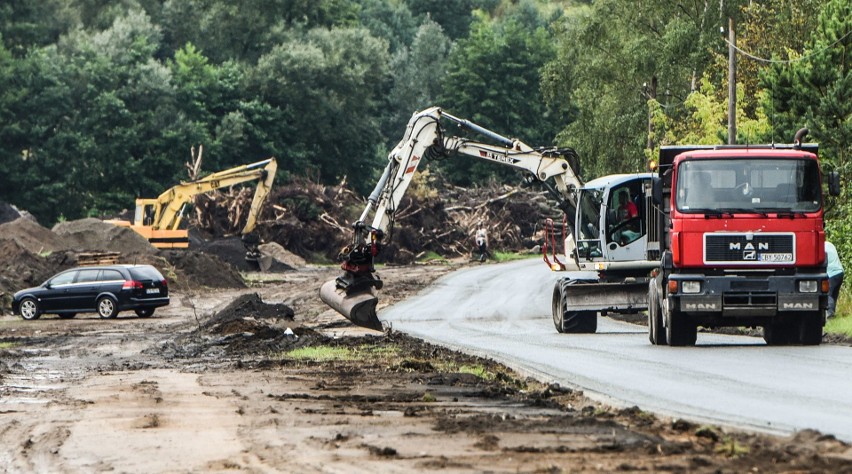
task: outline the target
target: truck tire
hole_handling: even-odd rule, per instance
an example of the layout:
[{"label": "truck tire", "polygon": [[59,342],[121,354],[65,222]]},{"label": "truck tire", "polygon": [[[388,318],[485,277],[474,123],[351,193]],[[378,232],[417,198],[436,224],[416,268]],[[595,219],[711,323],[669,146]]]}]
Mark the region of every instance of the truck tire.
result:
[{"label": "truck tire", "polygon": [[788,322],[776,322],[765,325],[763,329],[763,337],[766,343],[771,346],[787,345],[796,342],[795,331],[796,327]]},{"label": "truck tire", "polygon": [[671,311],[666,328],[666,338],[669,345],[674,346],[691,346],[695,345],[697,338],[697,326],[685,315],[677,311]]},{"label": "truck tire", "polygon": [[564,310],[562,304],[562,297],[561,284],[557,282],[554,288],[552,300],[552,316],[555,327],[558,333],[564,333],[563,320]]},{"label": "truck tire", "polygon": [[597,328],[597,311],[574,311],[569,309],[570,303],[566,294],[565,287],[574,283],[572,280],[564,280],[556,283],[554,290],[552,311],[554,323],[558,333],[595,333]]},{"label": "truck tire", "polygon": [[821,312],[810,312],[808,313],[803,313],[800,317],[798,327],[798,342],[803,345],[818,345],[821,343],[823,335],[823,316]]},{"label": "truck tire", "polygon": [[[650,296],[648,314],[649,340],[654,345],[667,345],[668,343],[666,332],[663,324],[661,307],[655,288],[649,291]],[[652,281],[651,286],[655,285]]]}]

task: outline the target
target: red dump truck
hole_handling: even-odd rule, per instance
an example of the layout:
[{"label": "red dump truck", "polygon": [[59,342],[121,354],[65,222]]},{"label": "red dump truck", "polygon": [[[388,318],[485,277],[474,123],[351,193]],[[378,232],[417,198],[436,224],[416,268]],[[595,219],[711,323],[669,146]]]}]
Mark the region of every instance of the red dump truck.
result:
[{"label": "red dump truck", "polygon": [[[800,143],[807,130],[799,130],[792,145],[673,146],[661,148],[652,199],[659,208],[656,235],[648,237],[659,242],[660,267],[649,283],[649,340],[656,345],[688,346],[696,343],[698,327],[762,327],[765,341],[770,345],[794,344],[815,345],[821,342],[827,302],[828,285],[824,244],[822,173],[819,165],[817,145]],[[837,172],[826,175],[830,194],[838,195],[840,188]]]}]

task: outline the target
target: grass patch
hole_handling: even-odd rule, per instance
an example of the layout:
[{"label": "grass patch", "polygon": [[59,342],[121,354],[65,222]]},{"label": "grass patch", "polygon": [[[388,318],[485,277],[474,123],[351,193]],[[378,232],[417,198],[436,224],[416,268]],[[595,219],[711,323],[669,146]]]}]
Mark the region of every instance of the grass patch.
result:
[{"label": "grass patch", "polygon": [[542,255],[538,253],[523,253],[507,252],[495,251],[492,255],[492,260],[499,263],[533,258],[537,258]]},{"label": "grass patch", "polygon": [[293,350],[282,354],[285,358],[297,360],[312,361],[350,360],[354,360],[353,351],[348,348],[343,347],[323,346],[317,346],[315,347],[306,347]]},{"label": "grass patch", "polygon": [[447,259],[437,253],[433,251],[427,251],[421,257],[417,259],[418,262],[425,263],[447,263]]},{"label": "grass patch", "polygon": [[452,361],[434,361],[435,369],[440,373],[465,373],[474,375],[484,380],[493,380],[496,378],[496,374],[488,370],[485,366],[477,364],[473,365],[465,364],[459,365]]},{"label": "grass patch", "polygon": [[472,365],[463,365],[457,369],[459,373],[465,373],[474,375],[481,379],[486,380],[492,380],[495,378],[495,374],[487,370],[484,366],[478,365],[470,366]]},{"label": "grass patch", "polygon": [[852,316],[844,315],[837,313],[834,318],[827,320],[825,327],[825,332],[831,334],[838,334],[852,337]]},{"label": "grass patch", "polygon": [[10,349],[15,347],[19,344],[18,343],[12,342],[0,342],[0,350]]},{"label": "grass patch", "polygon": [[[827,320],[825,327],[825,332],[829,334],[837,334],[852,337],[852,299],[847,292],[842,289],[837,304],[835,315],[832,319]],[[847,287],[844,284],[842,288]]]},{"label": "grass patch", "polygon": [[375,347],[377,346],[363,345],[354,348],[324,345],[319,346],[305,347],[278,354],[282,358],[303,361],[323,362],[324,361],[352,361],[368,359],[372,361],[381,360],[391,360],[399,357],[399,349],[396,345]]}]

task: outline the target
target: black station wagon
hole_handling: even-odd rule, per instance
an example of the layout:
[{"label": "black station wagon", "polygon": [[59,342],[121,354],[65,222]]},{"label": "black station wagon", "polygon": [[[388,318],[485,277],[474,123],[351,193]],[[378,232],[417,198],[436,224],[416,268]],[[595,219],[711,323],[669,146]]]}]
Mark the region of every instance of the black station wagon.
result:
[{"label": "black station wagon", "polygon": [[19,291],[13,297],[13,311],[27,320],[36,320],[43,314],[57,314],[62,318],[73,318],[77,313],[95,312],[102,318],[115,318],[120,311],[134,310],[138,317],[150,317],[157,307],[168,305],[169,301],[167,281],[155,267],[148,265],[112,265],[106,266],[78,267],[58,273],[39,286]]}]

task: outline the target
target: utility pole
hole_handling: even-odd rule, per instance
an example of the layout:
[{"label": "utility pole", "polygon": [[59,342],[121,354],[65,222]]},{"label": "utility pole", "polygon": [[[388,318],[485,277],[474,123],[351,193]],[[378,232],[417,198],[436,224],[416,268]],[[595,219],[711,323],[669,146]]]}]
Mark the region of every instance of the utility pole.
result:
[{"label": "utility pole", "polygon": [[736,53],[735,49],[736,43],[734,28],[734,22],[733,18],[729,18],[728,38],[729,46],[729,72],[728,76],[729,86],[728,91],[729,95],[728,108],[728,144],[732,145],[736,143]]}]

